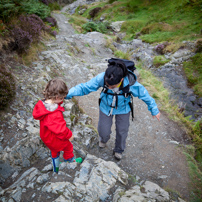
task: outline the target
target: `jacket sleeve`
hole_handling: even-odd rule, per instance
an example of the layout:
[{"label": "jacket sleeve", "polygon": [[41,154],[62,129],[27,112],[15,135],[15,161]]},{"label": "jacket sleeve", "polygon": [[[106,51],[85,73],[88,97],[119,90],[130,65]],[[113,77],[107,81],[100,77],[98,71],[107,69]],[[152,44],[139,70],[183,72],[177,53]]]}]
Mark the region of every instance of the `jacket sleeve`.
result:
[{"label": "jacket sleeve", "polygon": [[145,87],[137,82],[136,81],[135,85],[131,86],[131,88],[130,88],[132,93],[134,97],[137,97],[142,100],[147,104],[148,108],[148,109],[151,113],[154,116],[158,114],[159,112],[157,105],[155,101],[149,94]]},{"label": "jacket sleeve", "polygon": [[71,88],[65,99],[70,99],[75,96],[81,96],[86,95],[92,92],[96,91],[102,86],[104,86],[104,72],[100,74],[99,74],[95,77],[93,78],[89,81],[88,82],[79,84],[74,87]]},{"label": "jacket sleeve", "polygon": [[52,132],[55,134],[56,134],[57,138],[61,139],[62,140],[66,140],[71,138],[72,134],[71,130],[70,129],[66,127],[66,122],[63,117],[63,115],[60,111],[56,116],[52,117],[48,117],[49,119],[44,125]]}]

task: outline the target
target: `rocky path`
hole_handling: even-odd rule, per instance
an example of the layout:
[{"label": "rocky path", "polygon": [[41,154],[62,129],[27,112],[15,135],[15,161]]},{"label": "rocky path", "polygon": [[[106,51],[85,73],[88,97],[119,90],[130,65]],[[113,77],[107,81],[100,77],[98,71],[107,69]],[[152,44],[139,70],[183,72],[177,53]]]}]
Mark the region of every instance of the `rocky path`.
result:
[{"label": "rocky path", "polygon": [[[184,198],[189,199],[189,191],[188,184],[190,180],[189,177],[187,163],[181,145],[186,145],[188,142],[185,132],[175,123],[167,118],[167,115],[162,112],[160,123],[152,117],[147,109],[147,106],[140,100],[134,99],[135,120],[130,122],[130,126],[129,135],[127,141],[127,147],[123,156],[123,160],[118,162],[113,158],[112,154],[115,138],[115,132],[114,128],[110,140],[107,144],[107,148],[103,149],[99,149],[97,146],[90,150],[89,152],[105,160],[115,161],[122,169],[132,175],[136,175],[144,180],[148,179],[156,183],[165,188],[169,188],[180,193]],[[107,66],[105,59],[112,57],[112,52],[105,47],[105,37],[99,33],[89,33],[85,35],[72,35],[74,32],[72,27],[67,22],[68,20],[61,14],[55,14],[61,32],[58,34],[56,42],[58,47],[63,48],[70,46],[66,44],[71,44],[77,51],[66,63],[60,62],[62,66],[66,68],[64,77],[70,87],[88,80],[98,73],[104,71]],[[97,127],[98,117],[98,105],[97,103],[99,95],[98,91],[87,96],[77,97],[80,106],[84,109],[85,113],[92,117],[94,127]],[[57,53],[60,51],[52,47],[50,51],[56,52],[59,58],[65,61],[66,55]],[[75,64],[73,60],[78,60]],[[72,65],[66,64],[71,63]]]},{"label": "rocky path", "polygon": [[[52,201],[56,202],[69,201],[75,202],[80,201],[92,202],[103,201],[110,201],[117,202],[130,200],[143,202],[148,201],[154,202],[183,201],[176,194],[172,195],[159,187],[167,188],[180,193],[181,197],[187,201],[189,200],[189,181],[188,170],[185,157],[183,153],[183,146],[189,143],[184,131],[175,123],[167,118],[167,115],[162,112],[161,121],[153,120],[145,104],[140,100],[134,99],[135,120],[130,122],[130,129],[123,160],[117,162],[112,155],[115,138],[114,125],[110,141],[107,144],[107,149],[98,149],[98,135],[93,128],[97,128],[98,116],[98,100],[100,92],[95,92],[83,97],[77,97],[80,107],[86,112],[81,115],[75,100],[69,100],[64,102],[65,111],[64,116],[68,126],[73,131],[75,138],[74,143],[74,155],[83,157],[84,161],[81,165],[61,163],[58,175],[52,172],[50,153],[40,139],[39,134],[39,122],[33,119],[32,112],[35,103],[43,97],[42,92],[45,85],[51,78],[62,77],[70,87],[89,80],[99,73],[105,71],[107,64],[106,60],[113,56],[111,49],[105,47],[108,36],[95,32],[84,34],[75,34],[75,31],[68,22],[68,18],[62,13],[54,13],[60,30],[56,38],[45,42],[47,48],[39,54],[39,60],[32,63],[29,67],[12,61],[12,55],[0,56],[1,60],[11,68],[16,80],[16,99],[5,111],[1,112],[0,117],[1,122],[0,131],[0,201],[6,202],[37,201]],[[148,44],[144,44],[139,40],[135,40],[130,44],[116,44],[117,47],[136,50],[142,43],[148,50],[152,49]],[[74,4],[86,1],[78,0]]]}]

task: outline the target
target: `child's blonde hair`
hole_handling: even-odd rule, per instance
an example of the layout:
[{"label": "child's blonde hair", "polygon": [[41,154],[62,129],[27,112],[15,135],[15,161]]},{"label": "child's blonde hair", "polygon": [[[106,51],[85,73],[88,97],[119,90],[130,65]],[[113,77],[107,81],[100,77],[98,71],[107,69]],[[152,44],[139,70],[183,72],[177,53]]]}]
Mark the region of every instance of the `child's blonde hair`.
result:
[{"label": "child's blonde hair", "polygon": [[58,98],[62,98],[66,97],[66,96],[68,93],[68,88],[66,84],[62,79],[56,78],[57,79],[53,79],[49,81],[43,92],[45,99],[50,99],[54,100]]}]

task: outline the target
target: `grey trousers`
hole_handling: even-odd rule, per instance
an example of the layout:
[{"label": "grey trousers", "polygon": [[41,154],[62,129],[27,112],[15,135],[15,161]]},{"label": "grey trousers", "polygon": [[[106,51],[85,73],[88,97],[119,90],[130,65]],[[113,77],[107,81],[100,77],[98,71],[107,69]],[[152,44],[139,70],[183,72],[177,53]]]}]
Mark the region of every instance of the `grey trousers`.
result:
[{"label": "grey trousers", "polygon": [[[116,134],[116,138],[115,143],[114,152],[121,153],[124,151],[126,143],[126,139],[128,135],[129,126],[129,122],[130,112],[126,114],[124,114],[114,115],[115,116]],[[100,140],[101,142],[105,143],[110,139],[111,129],[113,121],[113,115],[110,116],[105,115],[102,111],[99,111],[98,134],[99,132]]]}]

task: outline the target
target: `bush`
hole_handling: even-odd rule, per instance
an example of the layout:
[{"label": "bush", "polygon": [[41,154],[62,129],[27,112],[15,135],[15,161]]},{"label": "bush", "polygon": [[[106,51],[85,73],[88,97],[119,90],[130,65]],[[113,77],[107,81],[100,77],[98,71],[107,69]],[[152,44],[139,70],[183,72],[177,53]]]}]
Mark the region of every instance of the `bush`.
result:
[{"label": "bush", "polygon": [[3,109],[11,102],[15,95],[15,82],[13,77],[10,71],[2,64],[0,66],[0,107],[1,111]]},{"label": "bush", "polygon": [[27,32],[31,35],[34,42],[39,41],[42,29],[43,31],[45,27],[45,24],[44,23],[37,15],[33,14],[32,15],[22,16],[19,17],[20,23],[20,25],[21,29]]},{"label": "bush", "polygon": [[167,47],[168,43],[169,42],[165,42],[160,44],[159,44],[155,47],[155,51],[159,54],[163,55],[165,51],[163,50]]},{"label": "bush", "polygon": [[163,49],[166,47],[162,44],[158,44],[155,48],[155,51],[159,54],[163,55]]},{"label": "bush", "polygon": [[25,16],[21,15],[19,18],[19,23],[12,29],[11,30],[11,35],[13,36],[14,40],[14,42],[12,48],[11,46],[12,50],[16,50],[19,54],[26,52],[29,48],[32,42],[38,42],[40,39],[41,34],[42,30],[50,31],[46,28],[46,27],[44,23],[37,15],[34,14]]},{"label": "bush", "polygon": [[19,54],[21,54],[27,51],[29,48],[33,40],[32,37],[33,36],[29,34],[29,32],[23,30],[19,27],[15,27],[11,32],[14,39],[14,43],[13,45],[12,50],[16,50]]},{"label": "bush", "polygon": [[201,53],[202,51],[202,39],[198,39],[196,43],[196,48],[195,52],[197,53]]}]

